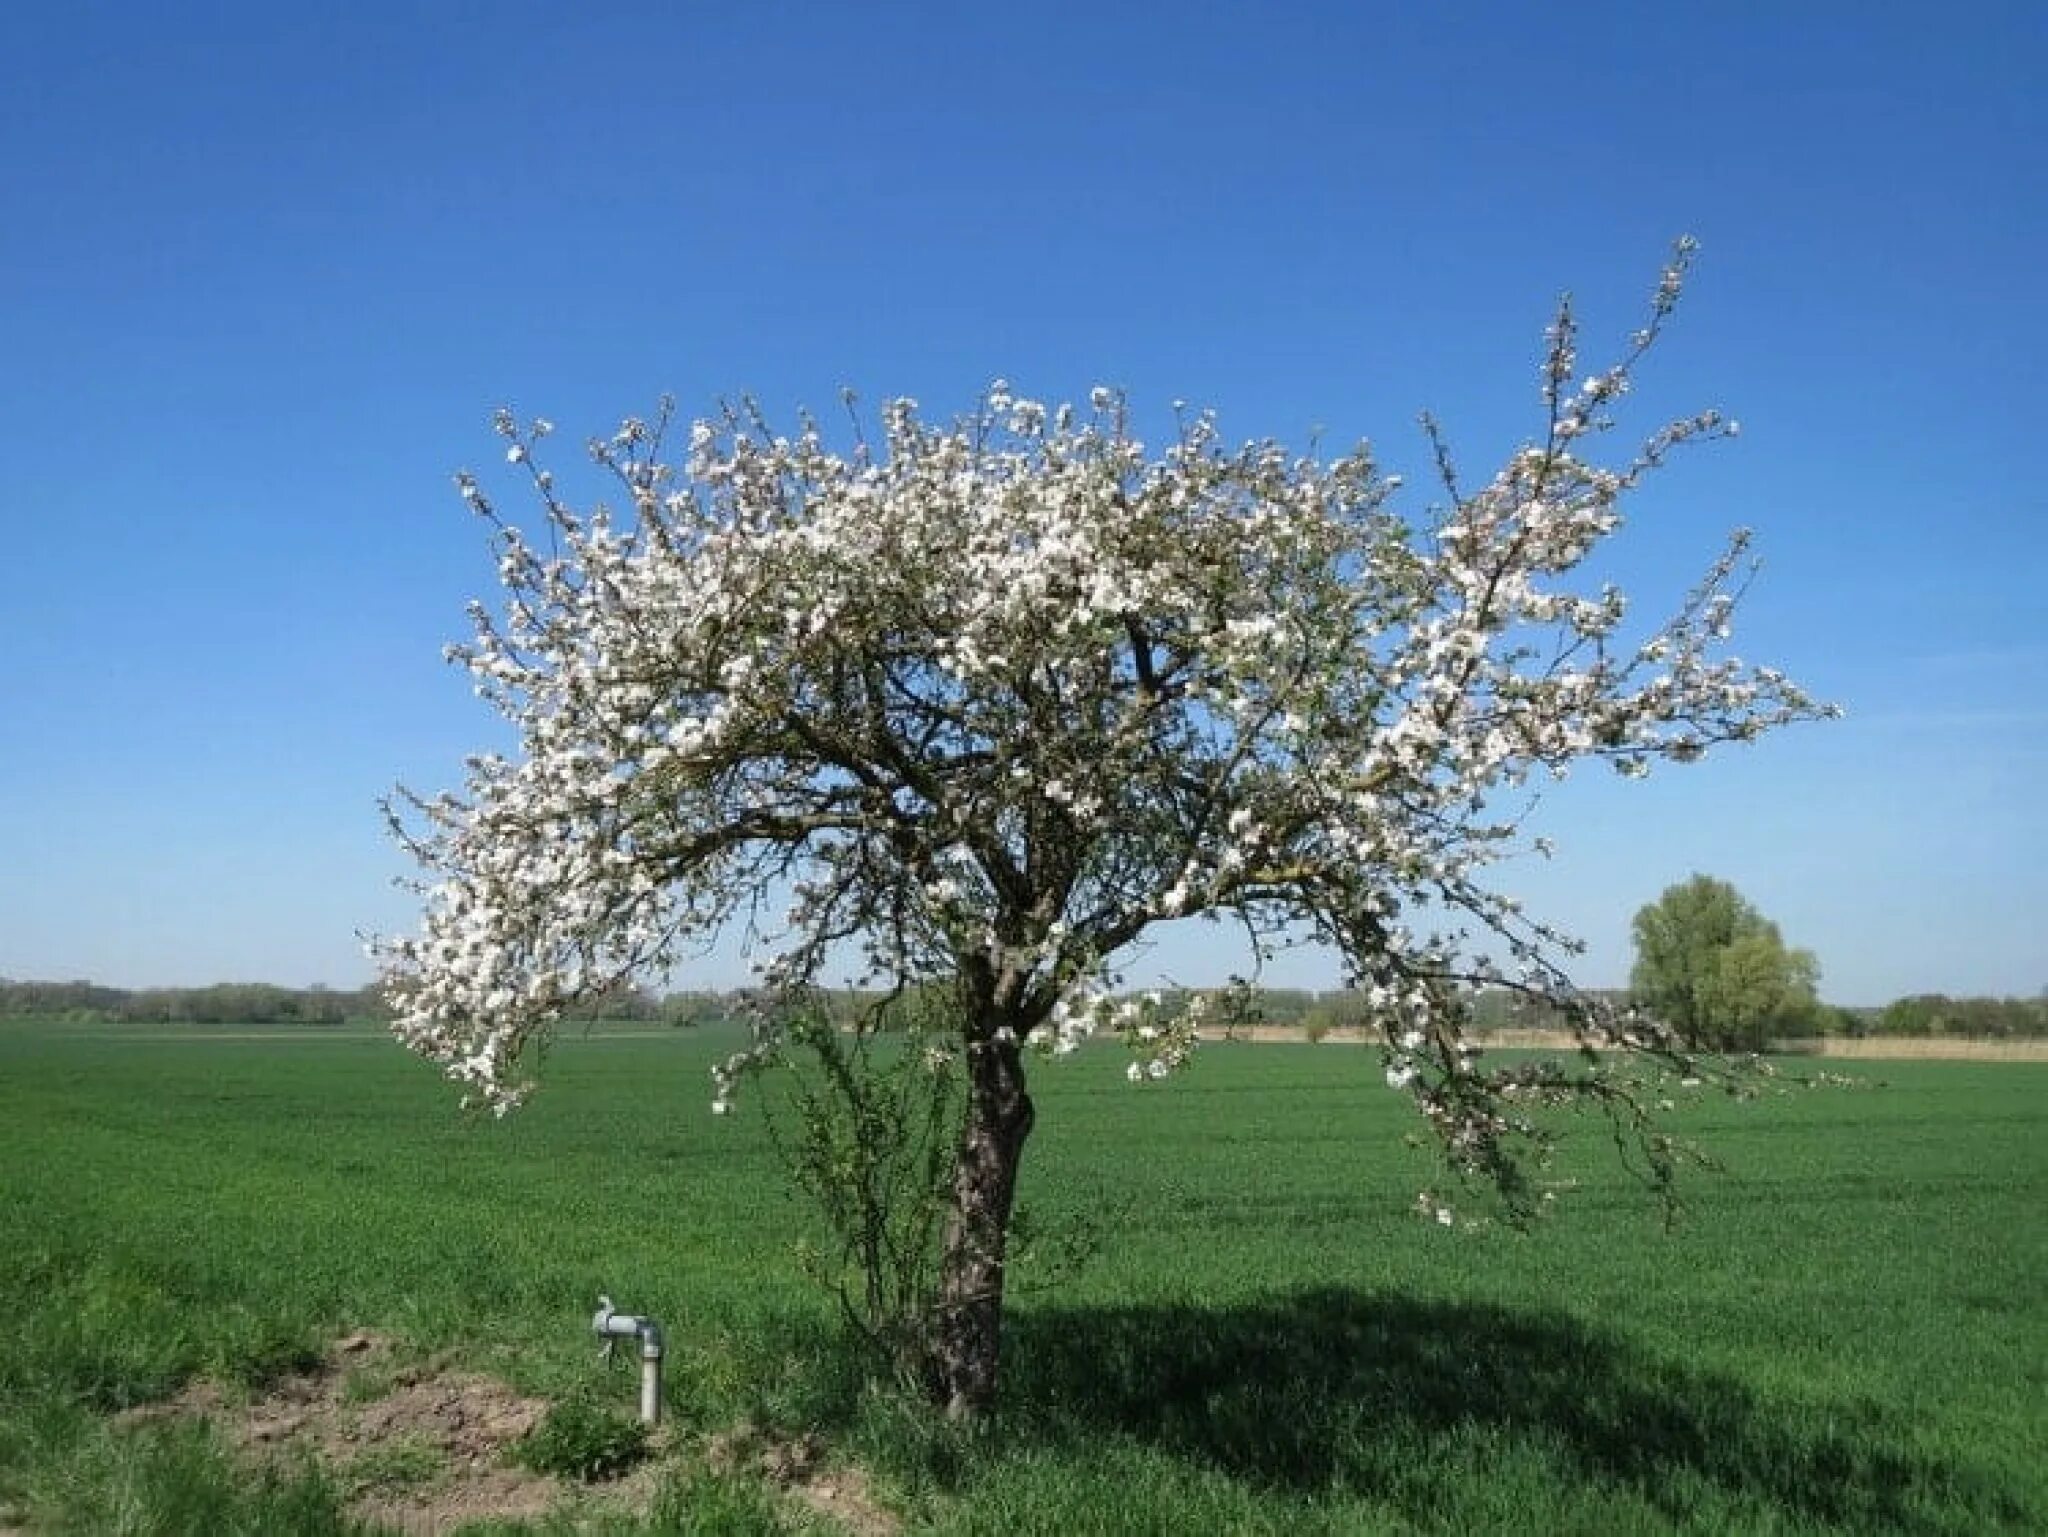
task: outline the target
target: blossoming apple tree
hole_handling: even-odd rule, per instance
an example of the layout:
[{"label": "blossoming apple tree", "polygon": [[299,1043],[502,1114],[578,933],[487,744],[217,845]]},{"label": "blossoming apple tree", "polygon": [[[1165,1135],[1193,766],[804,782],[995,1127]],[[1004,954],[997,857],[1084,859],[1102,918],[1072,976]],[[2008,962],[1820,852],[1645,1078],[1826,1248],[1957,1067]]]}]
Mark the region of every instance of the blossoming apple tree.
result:
[{"label": "blossoming apple tree", "polygon": [[[499,417],[509,459],[530,474],[546,516],[546,547],[500,516],[474,477],[460,489],[495,528],[503,608],[473,607],[475,639],[450,651],[517,732],[517,755],[472,758],[463,795],[404,796],[392,825],[426,869],[421,930],[381,944],[400,1037],[500,1113],[527,1093],[533,1057],[566,1005],[625,976],[670,968],[707,935],[787,897],[769,980],[798,986],[854,953],[876,979],[953,979],[966,1091],[928,1353],[934,1393],[956,1413],[978,1410],[994,1394],[1007,1230],[1033,1109],[1026,1064],[1108,1028],[1132,1045],[1134,1077],[1164,1076],[1191,1052],[1197,1022],[1112,993],[1118,959],[1155,924],[1202,914],[1236,920],[1257,949],[1309,935],[1332,948],[1377,1011],[1388,1083],[1409,1095],[1456,1165],[1526,1202],[1546,1138],[1533,1109],[1568,1100],[1601,1106],[1660,1178],[1673,1156],[1617,1055],[1691,1071],[1669,1030],[1579,995],[1560,966],[1574,946],[1489,883],[1540,781],[1598,759],[1631,776],[1826,710],[1779,673],[1721,654],[1747,566],[1742,532],[1662,623],[1634,626],[1623,593],[1586,575],[1632,492],[1682,444],[1736,430],[1712,411],[1667,425],[1632,455],[1598,458],[1614,407],[1675,306],[1691,246],[1682,242],[1620,363],[1582,375],[1568,303],[1547,335],[1539,432],[1481,484],[1461,482],[1432,425],[1443,500],[1411,517],[1365,447],[1328,460],[1224,442],[1210,416],[1177,411],[1178,431],[1155,451],[1137,440],[1121,396],[1097,389],[1084,409],[1048,409],[997,383],[969,417],[939,426],[906,399],[884,406],[877,438],[836,452],[814,421],[780,437],[749,407],[694,426],[679,466],[666,462],[667,412],[592,447],[623,489],[617,510],[573,510],[536,457],[547,424]],[[1581,1036],[1583,1060],[1491,1065],[1465,1039],[1460,993],[1475,982],[1514,987],[1548,1002]]]}]

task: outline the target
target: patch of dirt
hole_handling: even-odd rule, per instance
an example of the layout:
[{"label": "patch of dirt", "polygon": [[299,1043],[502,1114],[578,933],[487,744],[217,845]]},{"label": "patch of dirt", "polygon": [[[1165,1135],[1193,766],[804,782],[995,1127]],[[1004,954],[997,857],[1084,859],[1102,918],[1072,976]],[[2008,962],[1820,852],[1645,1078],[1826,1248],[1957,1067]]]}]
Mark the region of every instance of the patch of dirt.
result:
[{"label": "patch of dirt", "polygon": [[[556,1479],[509,1463],[508,1450],[539,1424],[549,1405],[487,1375],[455,1369],[448,1359],[409,1360],[384,1335],[362,1330],[335,1341],[319,1365],[276,1381],[259,1396],[244,1399],[206,1380],[192,1383],[172,1399],[116,1414],[115,1427],[130,1428],[181,1418],[209,1419],[240,1454],[253,1460],[313,1456],[344,1491],[351,1515],[413,1537],[433,1537],[474,1521],[534,1521],[569,1503],[577,1516],[646,1515],[664,1473],[663,1457],[680,1445],[662,1426],[651,1440],[649,1456],[624,1477],[594,1486]],[[812,1437],[789,1439],[744,1424],[691,1448],[715,1469],[759,1478],[833,1527],[860,1537],[897,1537],[902,1521],[877,1501],[867,1477],[858,1469],[826,1465],[823,1443]],[[0,1537],[16,1537],[4,1509],[0,1509]]]},{"label": "patch of dirt", "polygon": [[776,1486],[803,1505],[856,1537],[894,1537],[901,1530],[901,1519],[878,1502],[864,1473],[857,1468],[825,1466],[822,1445],[814,1436],[795,1439],[776,1437],[745,1424],[710,1438],[704,1451],[707,1464],[720,1471],[749,1473]]},{"label": "patch of dirt", "polygon": [[[578,1517],[644,1516],[664,1475],[664,1455],[679,1448],[663,1426],[650,1441],[649,1454],[626,1476],[605,1484],[573,1484],[511,1464],[507,1452],[548,1414],[545,1399],[523,1398],[497,1377],[456,1369],[449,1359],[407,1359],[386,1336],[363,1330],[336,1340],[317,1367],[276,1380],[256,1398],[241,1398],[210,1381],[194,1381],[174,1398],[117,1413],[115,1427],[130,1428],[182,1418],[206,1418],[247,1459],[316,1458],[345,1493],[351,1515],[413,1537],[432,1537],[474,1521],[536,1521],[567,1503]],[[826,1464],[823,1444],[812,1436],[793,1440],[743,1423],[691,1449],[716,1469],[760,1479],[835,1528],[858,1537],[897,1537],[903,1523],[876,1498],[861,1469]],[[0,1505],[0,1537],[18,1537],[10,1510]]]},{"label": "patch of dirt", "polygon": [[[286,1377],[248,1403],[232,1402],[215,1383],[195,1382],[174,1399],[117,1415],[116,1426],[149,1423],[177,1416],[211,1419],[239,1450],[254,1458],[312,1454],[348,1492],[350,1513],[414,1537],[427,1537],[482,1519],[533,1519],[544,1515],[571,1491],[559,1481],[507,1463],[507,1449],[533,1429],[547,1409],[545,1401],[521,1396],[497,1378],[451,1369],[446,1362],[404,1362],[395,1357],[390,1339],[364,1330],[336,1341],[318,1368]],[[638,1483],[642,1501],[652,1493],[651,1480]]]}]

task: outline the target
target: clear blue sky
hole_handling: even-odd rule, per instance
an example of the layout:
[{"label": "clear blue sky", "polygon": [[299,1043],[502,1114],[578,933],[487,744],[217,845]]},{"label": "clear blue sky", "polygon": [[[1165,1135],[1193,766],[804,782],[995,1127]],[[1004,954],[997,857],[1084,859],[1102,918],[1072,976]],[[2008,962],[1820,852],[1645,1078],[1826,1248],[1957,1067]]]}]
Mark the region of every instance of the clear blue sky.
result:
[{"label": "clear blue sky", "polygon": [[[2048,6],[1953,6],[748,6],[10,5],[0,20],[0,534],[0,975],[171,984],[238,978],[353,984],[369,976],[353,931],[408,926],[373,802],[393,780],[445,787],[492,724],[439,654],[491,577],[450,473],[500,459],[487,419],[500,402],[554,418],[572,444],[673,390],[687,411],[750,390],[778,414],[835,406],[839,385],[958,409],[995,375],[1046,397],[1113,382],[1151,406],[1177,396],[1217,406],[1230,436],[1373,438],[1397,467],[1422,468],[1414,412],[1435,409],[1475,470],[1532,428],[1539,336],[1558,291],[1577,292],[1594,342],[1630,329],[1671,236],[1696,232],[1703,264],[1634,421],[1714,403],[1743,419],[1741,440],[1683,460],[1642,503],[1620,558],[1641,602],[1674,595],[1737,522],[1757,526],[1767,567],[1737,634],[1742,654],[1780,664],[1851,714],[1636,786],[1599,774],[1571,785],[1544,817],[1562,852],[1517,887],[1591,941],[1583,981],[1621,980],[1631,911],[1695,869],[1729,878],[1822,960],[1829,996],[1863,1004],[1914,990],[2033,992],[2048,984],[2048,494],[2038,465],[2048,413]],[[1202,945],[1172,938],[1146,965],[1206,982]],[[700,979],[738,979],[722,954]]]}]

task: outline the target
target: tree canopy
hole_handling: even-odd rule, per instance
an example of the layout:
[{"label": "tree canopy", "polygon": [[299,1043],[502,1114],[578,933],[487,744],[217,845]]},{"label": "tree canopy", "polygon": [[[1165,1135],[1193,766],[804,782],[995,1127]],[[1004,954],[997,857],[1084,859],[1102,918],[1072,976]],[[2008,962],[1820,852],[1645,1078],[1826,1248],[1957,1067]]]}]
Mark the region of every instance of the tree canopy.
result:
[{"label": "tree canopy", "polygon": [[1698,873],[1637,912],[1632,925],[1637,955],[1630,979],[1637,1002],[1676,1029],[1688,1047],[1761,1050],[1773,1032],[1795,1030],[1814,1006],[1819,967],[1811,952],[1786,947],[1776,925],[1768,921],[1728,883]]},{"label": "tree canopy", "polygon": [[[978,1317],[990,1344],[1018,1153],[1032,1125],[1022,1051],[1066,1052],[1103,1027],[1122,1032],[1145,1079],[1185,1062],[1199,1021],[1113,995],[1117,961],[1154,924],[1200,914],[1238,922],[1259,949],[1309,936],[1333,948],[1381,1028],[1388,1083],[1411,1094],[1456,1163],[1525,1198],[1516,1153],[1546,1138],[1523,1106],[1550,1097],[1625,1098],[1612,1074],[1533,1062],[1482,1068],[1462,1026],[1461,988],[1499,981],[1547,999],[1593,1044],[1666,1051],[1670,1037],[1577,995],[1556,959],[1570,944],[1486,879],[1493,864],[1526,846],[1520,823],[1535,785],[1592,759],[1632,776],[1824,711],[1781,673],[1719,654],[1745,575],[1743,530],[1666,620],[1631,635],[1627,598],[1582,569],[1622,521],[1622,502],[1681,444],[1734,431],[1711,410],[1670,424],[1615,464],[1592,452],[1677,300],[1690,245],[1682,245],[1619,364],[1581,376],[1569,304],[1548,334],[1539,432],[1482,483],[1467,485],[1432,425],[1443,500],[1412,515],[1366,445],[1328,460],[1265,442],[1229,447],[1211,415],[1177,410],[1177,431],[1156,452],[1139,439],[1119,393],[1051,409],[997,383],[964,419],[935,425],[908,399],[881,407],[878,439],[836,451],[812,419],[785,437],[745,404],[691,427],[679,467],[668,462],[669,411],[592,446],[624,504],[576,511],[536,457],[549,425],[500,416],[508,459],[532,476],[548,525],[537,544],[467,475],[461,492],[494,527],[505,600],[453,654],[519,734],[518,755],[472,758],[463,796],[406,797],[392,824],[427,870],[422,930],[384,945],[399,1035],[500,1112],[527,1093],[532,1052],[573,999],[647,968],[667,968],[735,921],[764,931],[769,985],[796,988],[848,953],[882,986],[949,978],[959,989],[968,1096],[949,1258],[947,1318]],[[782,1047],[770,1016],[752,1058]]]}]

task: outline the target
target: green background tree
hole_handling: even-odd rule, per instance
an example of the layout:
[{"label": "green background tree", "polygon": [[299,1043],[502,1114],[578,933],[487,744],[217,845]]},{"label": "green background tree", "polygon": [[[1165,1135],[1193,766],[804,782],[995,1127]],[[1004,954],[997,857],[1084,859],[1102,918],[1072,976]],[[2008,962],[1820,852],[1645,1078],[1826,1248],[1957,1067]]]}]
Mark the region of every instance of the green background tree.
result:
[{"label": "green background tree", "polygon": [[1636,912],[1632,925],[1637,956],[1630,978],[1635,1001],[1675,1027],[1689,1047],[1758,1050],[1774,1035],[1809,1033],[1817,1005],[1818,963],[1810,951],[1787,948],[1776,925],[1767,920],[1730,883],[1697,873]]}]

